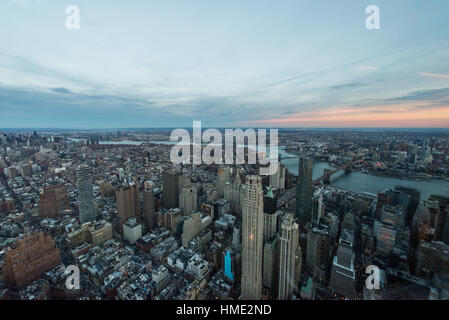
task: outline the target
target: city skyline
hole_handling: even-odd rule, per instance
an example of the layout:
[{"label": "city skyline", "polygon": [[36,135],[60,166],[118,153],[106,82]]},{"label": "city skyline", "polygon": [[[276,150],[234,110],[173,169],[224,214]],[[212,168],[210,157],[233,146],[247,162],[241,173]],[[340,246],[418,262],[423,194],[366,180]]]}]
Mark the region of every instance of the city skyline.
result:
[{"label": "city skyline", "polygon": [[[449,127],[449,66],[445,62],[449,56],[449,48],[446,44],[449,32],[446,14],[449,4],[441,1],[423,4],[419,1],[350,1],[309,3],[304,1],[284,1],[276,5],[267,1],[229,2],[176,2],[177,11],[173,9],[173,3],[138,1],[135,6],[101,1],[8,0],[0,3],[0,92],[1,128],[97,128],[188,127],[192,120],[200,120],[208,127],[423,127]],[[73,4],[80,8],[80,30],[66,30],[66,7]],[[380,10],[380,30],[367,30],[365,8],[376,4]]]},{"label": "city skyline", "polygon": [[158,304],[161,300],[181,300],[218,301],[262,300],[270,307],[273,300],[289,300],[300,304],[312,300],[395,300],[399,299],[448,300],[449,250],[449,133],[434,132],[354,130],[279,130],[280,152],[278,172],[272,175],[260,175],[260,164],[174,164],[171,157],[174,146],[168,139],[170,130],[148,131],[71,132],[44,134],[37,132],[0,132],[0,270],[3,275],[0,285],[0,300],[144,300]]},{"label": "city skyline", "polygon": [[165,315],[211,317],[258,315],[277,318],[292,309],[292,315],[301,315],[309,306],[315,314],[320,303],[350,300],[351,315],[355,304],[377,300],[449,301],[449,0],[293,0],[197,1],[177,0],[0,0],[0,303],[11,304],[42,301],[119,304],[128,302]]}]

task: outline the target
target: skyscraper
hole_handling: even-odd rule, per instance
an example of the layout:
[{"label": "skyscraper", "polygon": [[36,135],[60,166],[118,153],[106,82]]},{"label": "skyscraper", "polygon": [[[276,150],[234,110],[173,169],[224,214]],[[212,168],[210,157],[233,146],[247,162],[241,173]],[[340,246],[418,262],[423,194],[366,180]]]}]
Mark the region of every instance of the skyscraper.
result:
[{"label": "skyscraper", "polygon": [[320,218],[322,217],[324,213],[323,196],[322,194],[316,194],[318,195],[314,195],[313,200],[312,218],[311,220],[313,228],[318,226],[320,222]]},{"label": "skyscraper", "polygon": [[77,168],[76,174],[77,176],[77,183],[79,206],[79,217],[81,224],[95,220],[94,198],[92,185],[91,168],[86,165],[82,165]]},{"label": "skyscraper", "polygon": [[242,192],[242,186],[240,175],[238,171],[237,171],[234,178],[224,184],[224,199],[228,200],[230,203],[232,208],[233,208],[238,211],[240,211],[241,203],[243,201]]},{"label": "skyscraper", "polygon": [[188,247],[190,242],[195,236],[199,234],[202,229],[202,224],[201,213],[197,212],[195,212],[187,217],[183,224],[183,232],[181,236],[182,244],[186,249]]},{"label": "skyscraper", "polygon": [[415,213],[420,201],[421,193],[419,189],[415,188],[400,186],[396,186],[395,189],[401,192],[410,196],[410,201],[407,209],[407,213],[405,221],[407,226],[410,226],[413,219],[413,217]]},{"label": "skyscraper", "polygon": [[279,280],[279,284],[278,299],[283,300],[290,299],[296,286],[295,271],[296,253],[299,241],[299,228],[298,224],[294,222],[293,216],[291,213],[287,213],[284,217],[281,227],[280,248],[280,257]]},{"label": "skyscraper", "polygon": [[151,230],[156,224],[155,206],[154,199],[153,190],[153,186],[151,181],[147,181],[146,183],[145,181],[145,187],[143,193],[143,200],[144,220],[145,224],[148,230]]},{"label": "skyscraper", "polygon": [[272,295],[273,297],[277,295],[278,287],[279,265],[279,239],[278,234],[276,234],[273,236],[264,243],[263,258],[263,289],[267,295]]},{"label": "skyscraper", "polygon": [[196,187],[192,184],[188,184],[183,186],[182,190],[179,196],[179,205],[182,212],[183,216],[186,216],[191,215],[194,210],[197,210],[197,191]]},{"label": "skyscraper", "polygon": [[270,187],[267,194],[264,198],[264,241],[266,241],[270,239],[276,234],[277,230],[277,223],[278,213],[276,212],[277,208],[277,199],[274,195]]},{"label": "skyscraper", "polygon": [[169,172],[163,172],[163,199],[164,207],[168,209],[173,208],[177,208],[179,205],[179,194],[183,185],[189,183],[186,181],[180,181],[185,179],[181,176],[178,172],[173,171]]},{"label": "skyscraper", "polygon": [[136,218],[139,222],[141,221],[140,214],[140,208],[138,198],[138,189],[136,185],[132,184],[128,185],[119,187],[116,191],[117,208],[118,210],[120,231],[123,225],[129,218]]},{"label": "skyscraper", "polygon": [[279,160],[278,165],[278,169],[275,174],[269,176],[269,186],[272,188],[278,189],[282,194],[285,190],[285,165],[280,162]]},{"label": "skyscraper", "polygon": [[281,212],[277,212],[277,198],[273,193],[271,187],[268,190],[267,194],[264,198],[264,224],[263,239],[264,243],[263,256],[263,291],[264,295],[277,295],[277,289],[279,262],[279,239],[277,233],[278,217]]},{"label": "skyscraper", "polygon": [[273,193],[273,192],[272,188],[268,188],[267,194],[264,198],[264,212],[270,214],[275,214],[277,210],[277,198]]},{"label": "skyscraper", "polygon": [[250,175],[246,177],[245,199],[243,203],[242,218],[242,270],[241,293],[242,299],[251,300],[260,300],[262,292],[262,265],[263,243],[263,200],[262,181],[259,176]]},{"label": "skyscraper", "polygon": [[223,198],[224,196],[224,190],[226,182],[229,182],[230,180],[230,167],[228,166],[222,166],[218,168],[217,177],[217,189],[219,198]]},{"label": "skyscraper", "polygon": [[264,241],[266,241],[270,239],[276,234],[277,230],[277,214],[272,214],[264,213],[264,226],[263,237]]},{"label": "skyscraper", "polygon": [[304,224],[311,222],[312,207],[313,187],[312,183],[313,163],[313,158],[309,157],[300,157],[299,160],[296,193],[296,214],[299,218],[301,223]]},{"label": "skyscraper", "polygon": [[355,255],[353,251],[353,235],[351,231],[344,229],[341,236],[336,254],[333,259],[332,269],[330,283],[330,289],[346,298],[352,299],[356,298],[355,263]]},{"label": "skyscraper", "polygon": [[328,231],[317,229],[319,228],[314,228],[310,230],[307,236],[306,265],[316,274],[319,279],[323,279],[326,275],[327,271],[327,267],[329,262],[329,255],[330,239]]}]

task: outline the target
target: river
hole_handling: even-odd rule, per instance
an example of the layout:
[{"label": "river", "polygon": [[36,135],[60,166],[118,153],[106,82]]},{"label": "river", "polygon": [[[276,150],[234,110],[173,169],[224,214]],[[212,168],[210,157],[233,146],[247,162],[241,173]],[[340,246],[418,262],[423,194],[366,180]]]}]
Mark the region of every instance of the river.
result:
[{"label": "river", "polygon": [[[434,179],[427,181],[418,181],[403,179],[392,177],[369,175],[371,174],[363,174],[357,171],[346,173],[344,171],[340,171],[332,176],[330,180],[330,185],[356,193],[367,192],[375,194],[386,189],[392,189],[398,185],[417,188],[421,191],[421,200],[427,200],[431,194],[437,194],[447,196],[449,196],[449,182],[441,179]],[[325,168],[335,169],[325,162],[315,162],[313,169],[313,179],[319,178],[323,173]],[[298,169],[298,159],[292,158],[294,159],[285,159],[281,161],[292,174],[297,175]]]},{"label": "river", "polygon": [[[355,172],[346,173],[342,171],[333,175],[330,180],[330,185],[356,193],[366,192],[375,194],[386,189],[393,188],[398,185],[417,188],[421,191],[421,200],[427,200],[431,194],[436,194],[449,196],[449,182],[441,179],[434,179],[427,181],[418,181],[382,176],[377,176]],[[326,162],[315,162],[313,169],[313,180],[322,175],[325,168],[334,169]],[[286,166],[290,173],[297,175],[298,169],[298,158],[292,158],[288,159],[282,159],[282,163]],[[139,145],[143,142],[125,140],[127,141],[100,141],[99,144],[132,144]],[[168,145],[175,144],[178,142],[162,141],[150,141],[154,144],[163,144]],[[295,156],[286,152],[283,147],[279,147],[279,152],[281,156]]]}]

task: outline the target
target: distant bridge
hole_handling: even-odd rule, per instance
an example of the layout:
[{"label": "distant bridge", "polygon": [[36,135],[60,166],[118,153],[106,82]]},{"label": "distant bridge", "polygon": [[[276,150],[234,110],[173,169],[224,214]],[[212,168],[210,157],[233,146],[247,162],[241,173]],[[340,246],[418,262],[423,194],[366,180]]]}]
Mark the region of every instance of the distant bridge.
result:
[{"label": "distant bridge", "polygon": [[320,177],[316,179],[313,180],[313,185],[317,185],[321,183],[322,182],[325,184],[330,184],[330,177],[336,173],[342,170],[346,170],[352,166],[355,162],[349,162],[345,164],[338,167],[333,170],[329,169],[324,169],[324,174]]},{"label": "distant bridge", "polygon": [[[352,165],[360,163],[364,161],[365,160],[359,160],[357,161],[349,162],[334,169],[333,170],[329,169],[324,169],[324,174],[318,178],[312,181],[313,185],[317,185],[322,183],[327,184],[331,183],[330,182],[330,177],[336,173],[342,170],[348,170]],[[277,203],[277,207],[278,209],[285,206],[288,203],[296,196],[296,186],[292,188],[283,193],[278,199]]]},{"label": "distant bridge", "polygon": [[[301,156],[296,154],[291,153],[288,155],[281,154],[280,156],[280,160],[291,159],[299,158]],[[313,156],[314,159],[318,159],[327,160],[327,156],[320,155],[322,156]]]}]

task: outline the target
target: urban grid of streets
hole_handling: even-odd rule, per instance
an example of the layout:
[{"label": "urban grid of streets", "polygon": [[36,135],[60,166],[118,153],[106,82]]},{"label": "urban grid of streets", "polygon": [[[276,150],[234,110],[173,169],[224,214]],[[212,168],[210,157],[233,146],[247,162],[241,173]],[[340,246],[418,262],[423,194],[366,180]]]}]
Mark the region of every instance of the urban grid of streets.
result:
[{"label": "urban grid of streets", "polygon": [[[448,273],[449,259],[449,133],[436,130],[312,130],[284,129],[279,131],[280,165],[276,175],[258,177],[258,165],[173,165],[170,159],[170,129],[115,131],[32,131],[8,130],[0,134],[0,266],[3,274],[0,283],[0,299],[128,299],[132,300],[191,299],[237,299],[241,298],[272,299],[447,299],[449,291]],[[80,287],[68,289],[66,267],[75,265],[80,269]],[[379,269],[380,289],[368,289],[366,268],[373,265]],[[246,229],[242,222],[249,218],[262,221],[263,229]],[[254,256],[245,253],[245,242],[255,246]],[[292,244],[295,250],[283,250],[285,243]],[[260,235],[261,243],[250,242]]]}]

